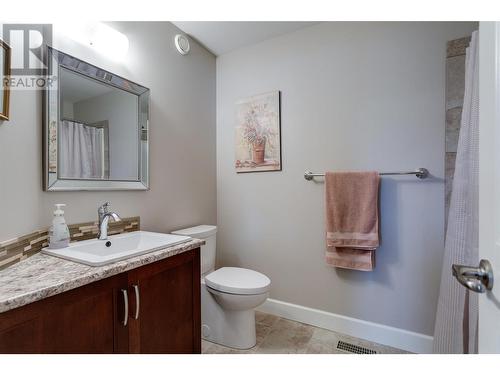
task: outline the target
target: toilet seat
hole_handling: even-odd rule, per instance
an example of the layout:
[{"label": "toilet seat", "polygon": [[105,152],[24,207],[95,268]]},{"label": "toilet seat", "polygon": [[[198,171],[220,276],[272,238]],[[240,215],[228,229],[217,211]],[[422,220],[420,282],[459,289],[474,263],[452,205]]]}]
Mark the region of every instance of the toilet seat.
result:
[{"label": "toilet seat", "polygon": [[205,283],[210,288],[220,292],[241,295],[252,295],[265,293],[269,291],[271,280],[266,276],[258,272],[244,268],[232,267],[223,267],[205,276]]}]

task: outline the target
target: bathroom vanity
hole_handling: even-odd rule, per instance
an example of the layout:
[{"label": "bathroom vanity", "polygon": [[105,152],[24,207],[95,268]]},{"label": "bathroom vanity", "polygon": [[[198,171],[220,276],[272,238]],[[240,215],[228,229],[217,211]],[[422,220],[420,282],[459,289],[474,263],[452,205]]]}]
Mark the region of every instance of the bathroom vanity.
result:
[{"label": "bathroom vanity", "polygon": [[[59,241],[64,243],[70,235],[71,243],[63,248],[47,249],[49,232],[45,229],[0,243],[0,353],[201,353],[200,278],[200,248],[206,241],[187,237],[139,231],[139,218],[121,219],[119,215],[108,210],[109,202],[98,208],[98,223],[73,224]],[[55,84],[44,90],[44,131],[43,142],[45,191],[130,190],[149,190],[149,88],[49,47],[47,53],[48,75],[53,77]],[[109,219],[118,225],[123,221],[119,234],[108,239]],[[63,210],[57,209],[56,216],[61,218]]]},{"label": "bathroom vanity", "polygon": [[187,242],[100,267],[92,267],[43,254],[38,254],[5,270],[0,273],[0,353],[201,353],[200,323],[200,247],[205,241],[192,240]]}]

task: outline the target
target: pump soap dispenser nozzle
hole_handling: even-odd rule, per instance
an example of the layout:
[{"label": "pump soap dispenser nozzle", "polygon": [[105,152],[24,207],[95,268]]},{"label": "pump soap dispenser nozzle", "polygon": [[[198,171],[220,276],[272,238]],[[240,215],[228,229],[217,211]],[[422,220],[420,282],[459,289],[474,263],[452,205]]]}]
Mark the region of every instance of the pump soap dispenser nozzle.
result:
[{"label": "pump soap dispenser nozzle", "polygon": [[55,209],[54,214],[60,216],[64,215],[64,212],[62,208],[66,206],[66,204],[64,204],[58,203],[60,204],[55,204],[56,208],[56,211]]}]

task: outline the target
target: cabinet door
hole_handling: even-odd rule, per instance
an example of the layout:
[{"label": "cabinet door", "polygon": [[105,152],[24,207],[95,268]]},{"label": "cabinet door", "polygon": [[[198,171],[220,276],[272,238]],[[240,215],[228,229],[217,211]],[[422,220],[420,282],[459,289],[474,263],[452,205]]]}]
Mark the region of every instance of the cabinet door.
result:
[{"label": "cabinet door", "polygon": [[[129,331],[129,347],[131,353],[201,353],[201,343],[200,286],[200,271],[199,248],[137,269],[129,272],[130,313],[131,317]],[[139,306],[135,303],[139,300]]]},{"label": "cabinet door", "polygon": [[127,277],[123,274],[106,279],[9,311],[0,315],[0,353],[103,353],[124,352],[128,351],[128,328],[121,323],[124,310],[121,296],[119,292],[121,288],[126,289]]},{"label": "cabinet door", "polygon": [[41,344],[42,338],[42,317],[40,312],[35,309],[19,308],[4,313],[0,315],[0,353],[5,354],[37,354],[43,352]]},{"label": "cabinet door", "polygon": [[120,292],[122,288],[126,290],[127,280],[126,275],[119,275],[61,294],[52,300],[48,300],[43,319],[42,346],[47,353],[102,353],[127,352],[127,327],[122,324],[125,312],[123,301],[124,295]]}]

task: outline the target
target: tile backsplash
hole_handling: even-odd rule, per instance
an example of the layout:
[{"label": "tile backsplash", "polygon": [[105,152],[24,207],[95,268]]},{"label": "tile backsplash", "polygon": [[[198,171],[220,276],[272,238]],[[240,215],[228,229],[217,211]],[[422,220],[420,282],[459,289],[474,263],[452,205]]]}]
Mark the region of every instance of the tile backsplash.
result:
[{"label": "tile backsplash", "polygon": [[[39,252],[43,248],[48,246],[48,229],[43,229],[6,241],[0,243],[0,270],[8,267]],[[98,222],[86,222],[82,223],[68,225],[70,233],[71,242],[96,238],[98,231]],[[108,233],[109,235],[140,230],[140,217],[123,218],[120,222],[110,222]]]}]

